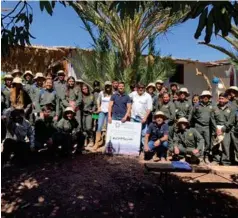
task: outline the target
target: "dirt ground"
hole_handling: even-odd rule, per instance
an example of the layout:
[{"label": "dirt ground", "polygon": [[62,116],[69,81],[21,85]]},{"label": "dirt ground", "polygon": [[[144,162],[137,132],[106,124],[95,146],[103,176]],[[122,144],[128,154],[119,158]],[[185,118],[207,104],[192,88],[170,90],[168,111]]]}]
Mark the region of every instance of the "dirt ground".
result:
[{"label": "dirt ground", "polygon": [[167,217],[231,217],[238,218],[238,186],[233,180],[237,180],[237,175],[225,174],[226,175],[203,174],[186,173],[174,174],[169,175],[167,190],[163,181],[159,184],[159,175],[146,174],[144,170],[143,164],[139,163],[138,158],[118,156],[110,157],[97,154],[85,154],[70,158],[50,158],[38,161],[24,168],[16,167],[7,167],[2,170],[2,217],[103,217],[117,218],[118,217],[144,217],[148,218]]}]

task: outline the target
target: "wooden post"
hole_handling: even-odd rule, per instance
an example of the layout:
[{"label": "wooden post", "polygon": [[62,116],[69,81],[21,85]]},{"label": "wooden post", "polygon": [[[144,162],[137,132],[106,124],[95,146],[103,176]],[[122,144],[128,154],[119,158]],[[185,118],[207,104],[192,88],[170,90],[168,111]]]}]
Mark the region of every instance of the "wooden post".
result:
[{"label": "wooden post", "polygon": [[207,83],[208,87],[208,90],[211,91],[212,91],[212,86],[208,77],[206,77],[208,76],[203,73],[197,70],[199,69],[196,67],[196,75],[199,76],[203,76],[203,77]]}]

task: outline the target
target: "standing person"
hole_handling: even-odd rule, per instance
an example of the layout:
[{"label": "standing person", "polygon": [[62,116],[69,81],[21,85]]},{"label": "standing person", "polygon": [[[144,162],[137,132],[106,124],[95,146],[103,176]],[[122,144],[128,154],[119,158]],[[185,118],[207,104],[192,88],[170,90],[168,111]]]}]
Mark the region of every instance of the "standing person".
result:
[{"label": "standing person", "polygon": [[129,118],[131,110],[131,100],[129,96],[125,93],[125,86],[124,82],[119,82],[118,88],[118,92],[114,93],[111,97],[109,105],[108,114],[108,122],[111,123],[113,119],[114,120],[119,120],[122,122],[126,122]]},{"label": "standing person", "polygon": [[184,117],[189,120],[190,114],[192,111],[192,106],[191,102],[187,99],[189,97],[189,93],[187,88],[181,88],[179,91],[179,98],[178,100],[174,102],[176,110],[176,118],[179,119],[183,117]]},{"label": "standing person", "polygon": [[33,105],[35,109],[35,105],[34,103],[39,96],[40,91],[43,89],[43,85],[45,80],[45,78],[42,73],[38,72],[38,74],[37,72],[34,78],[35,84],[32,85],[31,94],[31,96],[30,94],[33,104]]},{"label": "standing person", "polygon": [[238,87],[236,86],[232,86],[230,87],[226,90],[226,91],[228,95],[229,100],[236,109],[238,108]]},{"label": "standing person", "polygon": [[59,115],[61,116],[64,110],[64,105],[63,107],[62,100],[63,96],[66,89],[65,72],[63,70],[59,70],[57,73],[57,79],[58,80],[54,81],[54,85],[53,85],[59,99],[60,104],[59,111]]},{"label": "standing person", "polygon": [[160,94],[163,86],[164,85],[164,81],[160,80],[158,80],[155,82],[157,93],[158,94]]},{"label": "standing person", "polygon": [[149,83],[146,88],[147,93],[150,94],[150,95],[152,99],[152,106],[153,104],[152,112],[149,117],[148,119],[150,124],[151,121],[152,123],[153,114],[156,110],[157,100],[158,102],[158,97],[155,92],[156,91],[156,87],[154,83]]},{"label": "standing person", "polygon": [[5,113],[9,114],[7,116],[10,114],[8,113],[15,109],[24,109],[25,115],[27,119],[30,113],[31,113],[32,107],[32,102],[30,97],[27,93],[23,88],[23,86],[22,79],[18,77],[13,78],[12,87],[10,90],[10,108],[6,110],[9,111]]},{"label": "standing person", "polygon": [[112,82],[113,94],[118,91],[118,87],[119,85],[118,80],[114,79]]},{"label": "standing person", "polygon": [[86,135],[85,145],[89,146],[90,147],[94,145],[93,138],[93,132],[92,119],[92,115],[96,110],[96,99],[95,99],[93,94],[90,93],[89,88],[85,83],[82,87],[82,95],[83,105],[82,109],[83,117],[82,116],[83,130],[85,131]]},{"label": "standing person", "polygon": [[199,101],[200,99],[199,95],[198,94],[194,94],[192,97],[192,106],[196,105]]},{"label": "standing person", "polygon": [[33,77],[34,77],[32,72],[30,71],[25,71],[25,73],[23,75],[24,80],[23,78],[24,87],[25,91],[31,96],[32,91]]},{"label": "standing person", "polygon": [[169,132],[168,125],[165,121],[167,119],[165,114],[161,111],[157,111],[154,116],[154,120],[148,127],[145,137],[144,149],[145,153],[150,151],[151,152],[155,152],[155,154],[152,159],[156,162],[162,160],[160,161],[164,161],[167,157],[168,141],[168,136]]},{"label": "standing person", "polygon": [[68,78],[67,81],[66,89],[62,96],[62,104],[64,107],[64,108],[68,107],[72,107],[76,113],[76,118],[81,128],[81,112],[82,96],[81,89],[80,92],[76,89],[75,84],[75,80],[72,76]]},{"label": "standing person", "polygon": [[231,155],[231,160],[232,164],[238,164],[238,110],[236,110],[235,117],[233,121],[233,126],[231,132],[231,151],[234,152],[234,158],[232,153]]},{"label": "standing person", "polygon": [[84,83],[85,82],[81,79],[76,79],[75,82],[75,88],[77,92],[77,93],[81,93],[82,86]]},{"label": "standing person", "polygon": [[21,78],[23,74],[19,69],[14,69],[11,74],[13,78],[17,77]]},{"label": "standing person", "polygon": [[2,87],[1,93],[3,97],[4,95],[4,104],[6,109],[10,107],[10,92],[12,85],[13,78],[10,74],[6,74],[3,79],[4,79],[4,85]]},{"label": "standing person", "polygon": [[158,105],[158,110],[163,112],[167,118],[166,123],[168,124],[169,128],[169,145],[170,147],[172,142],[173,136],[173,128],[175,121],[176,116],[175,107],[174,103],[170,100],[170,94],[168,93],[163,93],[162,96],[162,100]]},{"label": "standing person", "polygon": [[192,127],[193,125],[200,134],[201,134],[205,141],[205,145],[204,154],[203,152],[205,163],[207,160],[206,158],[210,155],[211,145],[211,136],[216,133],[216,125],[214,117],[214,106],[213,106],[211,101],[212,95],[210,91],[203,91],[201,95],[200,96],[200,101],[193,108],[191,115],[189,119]]},{"label": "standing person", "polygon": [[186,155],[191,155],[190,163],[194,163],[199,164],[199,158],[200,156],[201,158],[204,145],[204,140],[203,138],[196,129],[192,128],[190,128],[189,123],[189,122],[186,118],[182,117],[177,121],[178,131],[174,133],[173,142],[172,152],[174,160],[175,159],[179,159],[181,156],[186,157]]},{"label": "standing person", "polygon": [[[7,133],[6,138],[3,145],[2,159],[2,163],[3,165],[8,161],[9,161],[11,153],[15,153],[16,157],[20,159],[22,163],[26,163],[26,162],[29,158],[29,156],[30,148],[33,152],[35,149],[35,145],[34,134],[30,124],[24,117],[24,110],[22,109],[15,109],[11,111],[9,121],[7,125]],[[29,141],[28,143],[26,140],[27,138]]]},{"label": "standing person", "polygon": [[[235,113],[236,111],[229,102],[228,99],[228,95],[222,92],[219,96],[219,101],[216,108],[215,109],[214,116],[216,124],[216,138],[214,138],[213,143],[213,148],[212,150],[216,161],[220,164],[225,165],[229,165],[230,163],[230,145],[231,143],[230,132],[232,128],[234,121],[235,117]],[[222,152],[220,155],[220,151]]]},{"label": "standing person", "polygon": [[142,124],[141,137],[142,146],[144,143],[144,138],[146,134],[148,123],[148,118],[151,113],[153,107],[152,104],[152,100],[151,96],[147,93],[145,91],[145,86],[142,84],[137,84],[137,91],[135,95],[133,95],[132,102],[131,117],[131,121],[134,122],[138,122]]},{"label": "standing person", "polygon": [[52,104],[53,109],[52,112],[51,116],[55,119],[53,120],[56,121],[59,119],[59,100],[57,96],[56,92],[53,88],[53,83],[51,79],[46,79],[45,84],[45,88],[41,90],[38,97],[35,102],[36,112],[38,113],[42,113],[42,107],[47,104]]},{"label": "standing person", "polygon": [[175,94],[176,96],[176,94],[179,89],[178,84],[174,82],[172,83],[170,83],[170,94],[172,101],[174,96]]},{"label": "standing person", "polygon": [[93,84],[93,92],[92,92],[94,96],[95,100],[99,99],[98,98],[98,96],[101,91],[100,86],[100,82],[96,80],[95,80]]},{"label": "standing person", "polygon": [[108,112],[109,104],[112,94],[112,84],[110,81],[106,81],[105,84],[104,90],[99,93],[99,96],[97,102],[97,106],[99,114],[97,131],[96,132],[96,136],[95,143],[93,147],[94,150],[96,150],[102,145],[101,141],[102,142],[101,134],[104,123],[106,122],[107,125],[108,119]]}]

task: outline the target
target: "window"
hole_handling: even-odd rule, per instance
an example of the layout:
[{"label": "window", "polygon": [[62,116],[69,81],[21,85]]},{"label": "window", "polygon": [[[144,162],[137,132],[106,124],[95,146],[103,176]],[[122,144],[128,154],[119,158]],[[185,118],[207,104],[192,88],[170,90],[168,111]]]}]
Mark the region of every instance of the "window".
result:
[{"label": "window", "polygon": [[172,83],[170,82],[175,82],[179,84],[184,84],[184,65],[182,64],[177,64],[176,67],[175,74],[171,77],[170,78],[169,82]]}]

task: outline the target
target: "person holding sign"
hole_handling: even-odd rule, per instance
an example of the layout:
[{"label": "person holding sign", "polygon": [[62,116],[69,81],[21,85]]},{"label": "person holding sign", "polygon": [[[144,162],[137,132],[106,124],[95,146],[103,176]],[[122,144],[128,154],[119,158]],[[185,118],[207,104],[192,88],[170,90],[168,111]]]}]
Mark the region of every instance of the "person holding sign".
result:
[{"label": "person holding sign", "polygon": [[145,137],[145,141],[144,148],[145,152],[156,152],[152,160],[156,162],[161,160],[162,161],[166,159],[166,157],[168,146],[168,141],[169,129],[168,124],[164,122],[167,118],[166,115],[162,112],[161,111],[157,111],[154,116],[154,122],[151,123],[148,127]]},{"label": "person holding sign", "polygon": [[131,99],[132,99],[131,122],[139,122],[142,124],[142,128],[141,137],[142,144],[144,144],[144,138],[146,134],[147,126],[148,122],[148,118],[152,110],[152,97],[146,92],[145,91],[145,86],[142,84],[138,84],[137,86],[137,90]]},{"label": "person holding sign", "polygon": [[114,120],[119,120],[122,122],[126,122],[128,119],[130,114],[131,108],[131,100],[129,96],[125,93],[125,86],[124,82],[119,82],[118,89],[118,91],[114,94],[112,96],[109,103],[108,116],[108,122],[111,123],[113,119]]}]

